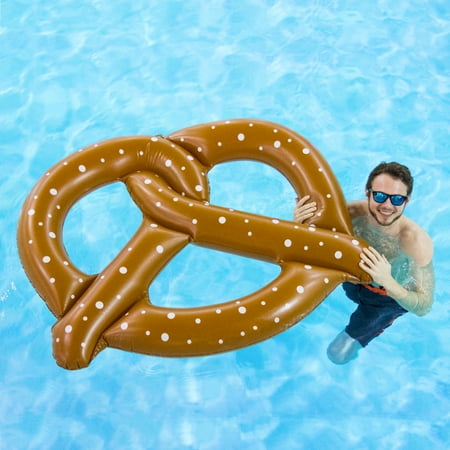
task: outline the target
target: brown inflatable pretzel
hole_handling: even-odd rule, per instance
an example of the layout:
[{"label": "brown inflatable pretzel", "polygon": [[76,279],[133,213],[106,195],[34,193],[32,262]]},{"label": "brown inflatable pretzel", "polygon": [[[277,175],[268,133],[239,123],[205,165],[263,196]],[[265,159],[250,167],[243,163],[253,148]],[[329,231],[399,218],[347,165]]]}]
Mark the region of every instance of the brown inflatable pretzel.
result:
[{"label": "brown inflatable pretzel", "polygon": [[[352,229],[341,190],[329,166],[317,150],[299,134],[277,124],[255,120],[233,120],[196,126],[179,131],[167,137],[128,137],[108,140],[83,149],[60,162],[41,178],[25,201],[18,227],[18,248],[24,268],[34,286],[58,320],[53,329],[54,356],[58,364],[67,369],[85,368],[100,350],[108,346],[145,354],[177,357],[211,354],[241,348],[266,339],[284,331],[307,315],[342,281],[368,282],[369,278],[358,266],[362,246],[367,244],[352,237]],[[148,288],[152,281],[173,256],[189,243],[269,261],[281,266],[281,275],[258,291],[234,301],[195,308],[169,308],[154,306],[148,298]],[[68,258],[62,240],[62,228],[67,213],[74,203],[87,193],[105,184],[122,180],[143,213],[143,222],[128,244],[100,274],[89,275],[78,270]],[[210,205],[207,173],[217,163],[239,159],[262,161],[279,170],[290,182],[299,195],[311,194],[319,206],[313,223],[302,224],[265,217]]]}]

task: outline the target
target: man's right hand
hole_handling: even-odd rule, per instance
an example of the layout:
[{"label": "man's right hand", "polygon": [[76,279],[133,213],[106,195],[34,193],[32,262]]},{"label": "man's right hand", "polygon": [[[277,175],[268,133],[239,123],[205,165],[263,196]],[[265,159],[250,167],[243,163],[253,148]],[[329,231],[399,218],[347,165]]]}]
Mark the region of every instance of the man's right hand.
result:
[{"label": "man's right hand", "polygon": [[313,201],[309,202],[310,198],[310,195],[303,196],[305,197],[295,199],[297,202],[294,211],[294,221],[301,223],[304,223],[304,221],[312,217],[317,209],[316,202]]}]

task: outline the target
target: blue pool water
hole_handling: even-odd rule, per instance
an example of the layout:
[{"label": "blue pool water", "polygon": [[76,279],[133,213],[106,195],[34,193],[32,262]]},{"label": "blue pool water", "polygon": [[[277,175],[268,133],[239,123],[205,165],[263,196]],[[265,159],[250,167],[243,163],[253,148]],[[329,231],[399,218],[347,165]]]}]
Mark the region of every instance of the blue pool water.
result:
[{"label": "blue pool water", "polygon": [[[0,370],[0,449],[363,449],[448,449],[450,444],[450,371],[449,282],[450,162],[448,118],[450,114],[450,6],[446,0],[355,1],[351,0],[211,0],[207,2],[191,0],[113,2],[109,0],[58,0],[52,1],[0,0],[0,150],[3,174],[1,183]],[[46,170],[67,155],[87,145],[111,137],[140,134],[166,134],[190,125],[235,117],[250,117],[278,122],[304,135],[322,152],[334,170],[348,199],[361,198],[367,173],[378,161],[396,159],[411,167],[417,184],[407,213],[430,233],[435,244],[436,293],[433,311],[423,318],[405,315],[347,366],[335,366],[326,359],[325,348],[346,323],[352,308],[338,287],[311,315],[286,332],[260,344],[234,352],[198,358],[172,359],[145,356],[106,349],[84,370],[72,372],[58,368],[51,355],[51,328],[55,319],[27,281],[17,255],[15,237],[18,214],[27,193]],[[149,289],[153,302],[160,305],[193,306],[231,300],[256,290],[277,275],[277,266],[190,246],[174,259]],[[81,270],[95,272],[102,269],[128,240],[140,222],[140,214],[121,185],[111,185],[84,198],[69,213],[64,231],[68,253]],[[290,218],[295,195],[289,184],[272,168],[255,163],[239,162],[215,167],[210,175],[213,203],[286,219]]]}]

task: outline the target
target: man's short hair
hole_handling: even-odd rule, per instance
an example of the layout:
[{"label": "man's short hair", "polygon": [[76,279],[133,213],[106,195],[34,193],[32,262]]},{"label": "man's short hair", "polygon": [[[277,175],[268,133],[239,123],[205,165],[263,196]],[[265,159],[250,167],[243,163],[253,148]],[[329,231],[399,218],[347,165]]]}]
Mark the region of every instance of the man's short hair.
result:
[{"label": "man's short hair", "polygon": [[366,190],[370,190],[372,188],[372,184],[375,177],[382,174],[387,174],[396,179],[398,179],[404,183],[407,189],[407,196],[411,195],[413,189],[413,185],[414,181],[409,169],[404,165],[400,164],[396,162],[382,162],[374,168],[369,175],[367,181],[366,186]]}]

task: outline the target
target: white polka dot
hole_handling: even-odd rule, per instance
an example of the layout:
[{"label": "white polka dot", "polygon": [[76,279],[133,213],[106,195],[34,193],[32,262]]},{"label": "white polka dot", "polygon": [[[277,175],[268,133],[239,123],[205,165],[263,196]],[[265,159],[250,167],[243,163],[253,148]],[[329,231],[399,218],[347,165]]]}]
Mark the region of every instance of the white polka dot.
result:
[{"label": "white polka dot", "polygon": [[246,331],[241,331],[240,334],[243,338],[244,337],[246,333],[244,332]]},{"label": "white polka dot", "polygon": [[171,167],[172,165],[172,161],[170,160],[166,160],[165,162],[165,166],[167,167]]},{"label": "white polka dot", "polygon": [[146,330],[145,334],[148,336],[152,333],[148,330]]},{"label": "white polka dot", "polygon": [[303,154],[308,154],[310,153],[310,149],[308,148],[304,148],[302,151]]},{"label": "white polka dot", "polygon": [[266,303],[264,300],[260,302],[263,307],[264,305],[265,307]]},{"label": "white polka dot", "polygon": [[304,251],[308,251],[309,247],[305,245],[304,247]]},{"label": "white polka dot", "polygon": [[51,259],[49,256],[44,256],[42,259],[43,263],[47,264],[48,263],[52,260]]},{"label": "white polka dot", "polygon": [[245,135],[244,133],[240,133],[237,135],[237,139],[240,141],[244,141],[245,139]]},{"label": "white polka dot", "polygon": [[281,146],[281,142],[277,140],[276,140],[273,145],[274,145],[275,148],[280,148]]},{"label": "white polka dot", "polygon": [[256,330],[254,331],[258,330],[258,326],[254,325],[252,328],[254,329],[252,330]]},{"label": "white polka dot", "polygon": [[174,319],[176,315],[174,314],[176,313],[171,312],[167,314],[168,319]]},{"label": "white polka dot", "polygon": [[98,301],[95,303],[95,307],[100,310],[104,308],[104,303],[100,301]]},{"label": "white polka dot", "polygon": [[195,191],[198,192],[199,192],[203,191],[203,187],[200,185],[196,185],[195,187]]},{"label": "white polka dot", "polygon": [[79,172],[83,173],[86,172],[86,166],[82,165],[79,165],[78,168]]},{"label": "white polka dot", "polygon": [[292,246],[292,241],[290,239],[286,239],[284,242],[284,246],[288,248]]},{"label": "white polka dot", "polygon": [[197,150],[200,154],[201,153],[203,149],[201,149],[203,148],[199,146],[198,148],[197,146]]},{"label": "white polka dot", "polygon": [[126,152],[122,149],[119,149],[118,153],[122,155]]},{"label": "white polka dot", "polygon": [[353,239],[352,242],[353,245],[358,246],[359,246],[359,241],[355,239]]},{"label": "white polka dot", "polygon": [[239,313],[241,314],[245,314],[247,311],[246,307],[242,306],[238,308]]},{"label": "white polka dot", "polygon": [[218,218],[218,222],[221,224],[225,224],[227,219],[225,218],[227,217],[221,216]]},{"label": "white polka dot", "polygon": [[335,258],[337,259],[341,259],[343,255],[341,251],[336,251],[334,255]]},{"label": "white polka dot", "polygon": [[220,142],[217,142],[217,146],[221,147],[222,146],[222,142],[218,141]]},{"label": "white polka dot", "polygon": [[216,309],[216,314],[221,314],[222,312],[223,311],[219,308]]},{"label": "white polka dot", "polygon": [[128,325],[129,326],[127,322],[122,322],[120,326],[121,329],[124,330],[128,329]]},{"label": "white polka dot", "polygon": [[35,214],[35,210],[33,209],[29,209],[27,213],[29,217],[30,216],[33,216]]},{"label": "white polka dot", "polygon": [[51,277],[49,280],[50,283],[53,284],[57,281],[56,280],[54,277]]},{"label": "white polka dot", "polygon": [[280,322],[280,318],[279,317],[275,317],[274,320],[275,323],[279,323]]},{"label": "white polka dot", "polygon": [[329,279],[328,278],[324,278],[324,283],[327,284],[329,283]]},{"label": "white polka dot", "polygon": [[277,219],[272,219],[272,223],[277,224],[279,224],[279,220]]},{"label": "white polka dot", "polygon": [[162,254],[164,251],[164,247],[162,245],[158,245],[156,248],[156,252],[159,254]]},{"label": "white polka dot", "polygon": [[194,219],[196,218],[192,219],[192,224],[194,224],[194,225],[198,223],[198,219]]},{"label": "white polka dot", "polygon": [[152,183],[152,180],[147,178],[144,180],[144,184],[148,185]]},{"label": "white polka dot", "polygon": [[200,324],[201,323],[201,319],[200,318],[196,318],[195,321],[196,324]]},{"label": "white polka dot", "polygon": [[119,272],[122,274],[126,274],[128,271],[127,267],[123,266],[119,268]]},{"label": "white polka dot", "polygon": [[73,328],[71,325],[67,325],[65,328],[65,333],[67,333],[68,334],[72,332]]},{"label": "white polka dot", "polygon": [[158,141],[158,138],[156,136],[152,136],[154,137],[151,137],[151,141],[156,142]]},{"label": "white polka dot", "polygon": [[219,344],[223,344],[224,340],[223,342],[223,339],[219,339],[218,342]]},{"label": "white polka dot", "polygon": [[303,267],[307,270],[311,270],[312,268],[312,266],[310,265],[306,265]]},{"label": "white polka dot", "polygon": [[161,340],[164,342],[168,342],[170,338],[168,334],[169,333],[162,333],[161,336]]},{"label": "white polka dot", "polygon": [[297,293],[302,294],[304,293],[304,287],[301,285],[297,286],[296,289]]},{"label": "white polka dot", "polygon": [[58,193],[57,189],[53,188],[49,190],[50,194],[54,196],[56,196]]},{"label": "white polka dot", "polygon": [[54,239],[56,238],[56,234],[53,232],[49,232],[48,234],[50,238]]},{"label": "white polka dot", "polygon": [[83,318],[83,321],[87,321],[88,320],[88,316],[83,316],[82,320]]},{"label": "white polka dot", "polygon": [[82,341],[81,346],[83,349],[86,345],[86,343],[84,342],[83,343]]},{"label": "white polka dot", "polygon": [[188,345],[191,345],[192,344],[192,340],[190,339],[188,339],[187,342]]}]

